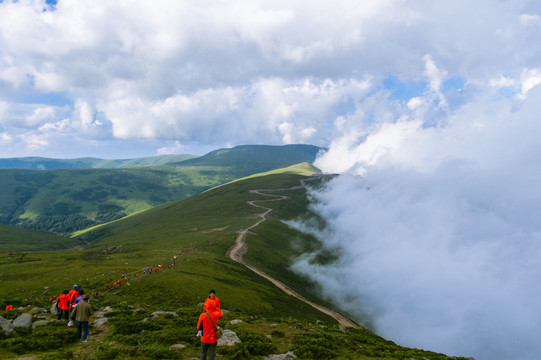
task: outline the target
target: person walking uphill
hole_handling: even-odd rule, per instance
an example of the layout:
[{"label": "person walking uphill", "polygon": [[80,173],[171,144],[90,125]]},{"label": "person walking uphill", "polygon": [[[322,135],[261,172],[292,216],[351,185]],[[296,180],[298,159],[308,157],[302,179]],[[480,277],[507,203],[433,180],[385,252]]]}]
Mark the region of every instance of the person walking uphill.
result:
[{"label": "person walking uphill", "polygon": [[76,303],[76,299],[78,295],[79,289],[80,289],[79,285],[73,285],[73,287],[68,293],[70,301],[72,308]]},{"label": "person walking uphill", "polygon": [[200,314],[197,326],[198,330],[197,336],[201,338],[201,345],[200,360],[207,360],[207,351],[209,355],[209,360],[214,360],[217,344],[216,329],[218,325],[219,318],[223,315],[222,311],[216,307],[216,303],[212,300],[207,299],[204,306],[204,311]]},{"label": "person walking uphill", "polygon": [[59,320],[63,317],[67,320],[69,315],[70,305],[70,298],[68,294],[68,290],[64,290],[58,297],[56,301],[56,306],[58,311],[58,315],[57,320]]},{"label": "person walking uphill", "polygon": [[83,296],[83,301],[78,304],[73,309],[70,315],[70,319],[75,319],[77,326],[77,333],[78,339],[82,340],[86,342],[88,334],[89,328],[89,319],[91,315],[91,307],[89,303],[88,304],[89,298],[88,294]]}]

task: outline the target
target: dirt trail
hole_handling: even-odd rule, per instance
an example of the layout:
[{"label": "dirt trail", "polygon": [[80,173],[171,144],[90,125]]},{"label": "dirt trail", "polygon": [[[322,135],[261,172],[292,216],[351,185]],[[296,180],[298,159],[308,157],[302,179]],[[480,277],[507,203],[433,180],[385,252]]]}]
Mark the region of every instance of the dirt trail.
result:
[{"label": "dirt trail", "polygon": [[338,313],[315,303],[305,298],[281,282],[273,278],[264,272],[248,264],[243,261],[243,256],[247,249],[245,241],[246,233],[266,220],[266,216],[273,210],[255,203],[260,202],[279,201],[288,199],[287,196],[264,193],[262,191],[294,190],[304,187],[304,181],[301,181],[301,185],[286,189],[256,189],[250,190],[250,193],[272,197],[272,199],[266,200],[254,200],[246,202],[250,205],[265,210],[263,213],[257,215],[260,219],[254,224],[240,232],[237,237],[234,244],[229,248],[226,254],[233,260],[243,265],[257,274],[272,282],[276,286],[286,293],[301,300],[318,310],[336,319],[338,323],[345,327],[358,327],[355,323]]}]

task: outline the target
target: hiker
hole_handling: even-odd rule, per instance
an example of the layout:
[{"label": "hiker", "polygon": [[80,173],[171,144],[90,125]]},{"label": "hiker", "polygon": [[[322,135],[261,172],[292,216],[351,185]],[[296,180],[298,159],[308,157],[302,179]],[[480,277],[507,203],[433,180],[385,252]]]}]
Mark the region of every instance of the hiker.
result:
[{"label": "hiker", "polygon": [[205,301],[205,303],[204,307],[206,307],[208,302],[213,301],[214,301],[215,305],[215,307],[219,310],[221,310],[221,307],[219,298],[216,297],[214,288],[209,291],[209,295],[208,297]]},{"label": "hiker", "polygon": [[78,295],[79,289],[80,289],[79,285],[75,284],[72,289],[68,293],[70,301],[70,305],[74,306],[76,303],[76,299]]},{"label": "hiker", "polygon": [[89,329],[89,320],[91,313],[91,307],[89,303],[88,304],[89,298],[88,294],[83,296],[83,301],[76,306],[72,311],[70,315],[71,320],[75,319],[77,327],[77,335],[79,339],[86,343]]},{"label": "hiker", "polygon": [[217,340],[216,333],[218,325],[219,318],[223,316],[222,311],[216,307],[216,302],[211,299],[207,299],[204,306],[204,311],[200,314],[197,326],[198,330],[197,336],[201,338],[201,345],[200,360],[207,360],[207,351],[209,355],[209,360],[214,360],[218,338]]},{"label": "hiker", "polygon": [[82,301],[85,295],[85,293],[83,289],[80,289],[76,298],[75,305],[76,305]]},{"label": "hiker", "polygon": [[60,320],[64,315],[64,319],[68,319],[69,312],[70,308],[70,298],[68,290],[64,290],[57,298],[56,302],[56,306],[58,313],[57,320]]}]

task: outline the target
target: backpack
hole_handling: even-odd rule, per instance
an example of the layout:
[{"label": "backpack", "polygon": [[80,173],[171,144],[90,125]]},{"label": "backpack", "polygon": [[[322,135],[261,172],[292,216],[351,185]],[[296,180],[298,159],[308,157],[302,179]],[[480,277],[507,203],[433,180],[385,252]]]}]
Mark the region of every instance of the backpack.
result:
[{"label": "backpack", "polygon": [[216,338],[219,339],[220,339],[223,334],[223,329],[216,326],[212,318],[208,312],[206,312],[206,313],[213,325],[215,329],[216,333]]}]

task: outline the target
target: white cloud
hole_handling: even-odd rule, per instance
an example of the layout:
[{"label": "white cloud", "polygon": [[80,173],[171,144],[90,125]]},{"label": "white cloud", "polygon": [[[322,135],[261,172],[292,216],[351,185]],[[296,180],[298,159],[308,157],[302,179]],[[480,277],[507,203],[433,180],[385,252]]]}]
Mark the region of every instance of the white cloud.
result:
[{"label": "white cloud", "polygon": [[499,88],[507,87],[511,87],[515,85],[515,81],[511,78],[501,75],[497,77],[489,80],[488,84],[491,86]]},{"label": "white cloud", "polygon": [[528,69],[523,71],[522,78],[522,82],[520,98],[524,98],[527,93],[536,86],[540,84],[541,84],[541,71],[538,69]]},{"label": "white cloud", "polygon": [[541,99],[541,89],[536,87],[527,93],[523,103],[492,97],[490,91],[480,92],[469,102],[447,115],[443,126],[423,126],[423,119],[385,123],[364,136],[346,134],[332,143],[330,150],[315,163],[324,170],[350,172],[335,180],[323,191],[315,192],[314,209],[327,220],[329,227],[325,233],[299,225],[302,230],[314,232],[330,249],[339,249],[341,256],[337,263],[326,266],[311,265],[308,257],[300,258],[294,268],[324,285],[326,295],[365,321],[368,315],[379,333],[404,345],[426,348],[454,355],[473,356],[477,359],[536,359],[541,350],[535,336],[541,331],[541,292],[530,284],[541,275],[539,205],[541,198],[537,180],[541,174],[541,163],[538,148],[541,125],[538,120],[538,104]]},{"label": "white cloud", "polygon": [[178,141],[174,141],[170,146],[163,147],[157,150],[157,155],[182,154],[183,154],[185,150],[185,146],[183,144]]},{"label": "white cloud", "polygon": [[23,142],[25,143],[27,148],[32,151],[39,151],[45,148],[49,145],[49,141],[47,135],[39,134],[25,134],[20,137]]},{"label": "white cloud", "polygon": [[1,132],[0,135],[0,143],[4,144],[2,145],[7,145],[11,143],[13,139],[12,140],[12,136],[7,133],[3,132]]},{"label": "white cloud", "polygon": [[40,106],[33,109],[32,113],[28,116],[26,120],[27,126],[35,126],[54,119],[56,114],[56,109],[52,106]]},{"label": "white cloud", "polygon": [[68,119],[64,119],[62,120],[50,123],[47,123],[43,125],[38,129],[40,133],[64,132],[69,129],[70,124],[70,120]]}]

